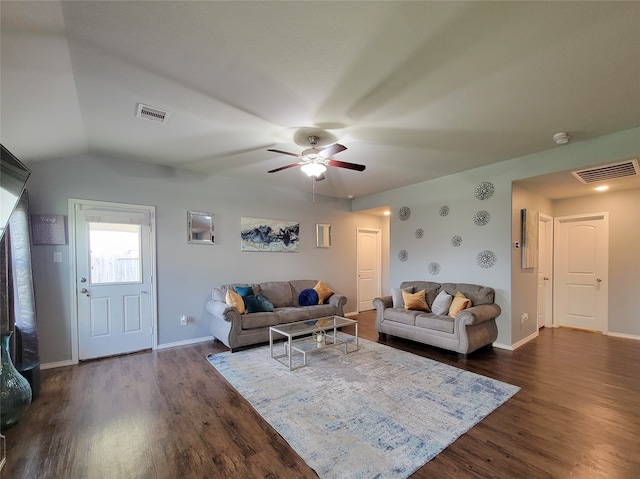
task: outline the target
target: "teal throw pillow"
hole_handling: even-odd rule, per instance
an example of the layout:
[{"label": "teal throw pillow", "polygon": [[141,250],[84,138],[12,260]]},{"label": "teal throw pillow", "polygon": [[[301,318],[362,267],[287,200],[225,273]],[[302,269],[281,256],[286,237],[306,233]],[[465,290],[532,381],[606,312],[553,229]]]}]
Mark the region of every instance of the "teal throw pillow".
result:
[{"label": "teal throw pillow", "polygon": [[249,286],[235,286],[234,288],[237,293],[242,297],[244,298],[250,295],[254,295],[253,287]]},{"label": "teal throw pillow", "polygon": [[260,304],[255,295],[251,294],[243,297],[243,299],[245,306],[246,312],[249,313],[261,312],[263,310]]},{"label": "teal throw pillow", "polygon": [[267,297],[261,294],[260,294],[256,296],[256,299],[259,304],[262,311],[269,312],[273,312],[274,310],[274,305],[269,301]]}]

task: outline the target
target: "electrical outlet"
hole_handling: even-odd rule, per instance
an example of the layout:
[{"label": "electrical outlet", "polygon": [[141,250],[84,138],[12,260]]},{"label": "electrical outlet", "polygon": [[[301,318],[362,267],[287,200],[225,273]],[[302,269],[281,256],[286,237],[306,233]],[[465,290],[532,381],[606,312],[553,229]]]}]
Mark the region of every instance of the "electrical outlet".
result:
[{"label": "electrical outlet", "polygon": [[182,315],[180,319],[180,325],[184,326],[188,325],[188,319],[186,315]]},{"label": "electrical outlet", "polygon": [[523,313],[521,318],[521,322],[523,323],[529,319],[528,314],[529,313]]}]

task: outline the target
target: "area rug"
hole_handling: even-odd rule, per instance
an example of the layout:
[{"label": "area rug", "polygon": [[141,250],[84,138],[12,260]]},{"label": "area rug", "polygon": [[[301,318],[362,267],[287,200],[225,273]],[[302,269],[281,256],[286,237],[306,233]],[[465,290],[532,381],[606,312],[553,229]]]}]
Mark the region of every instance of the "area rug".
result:
[{"label": "area rug", "polygon": [[287,367],[270,358],[268,346],[232,353],[227,352],[208,356],[209,361],[322,479],[406,478],[434,457],[517,392],[518,387],[360,338],[358,350],[345,355],[343,347],[327,348],[308,356],[308,366],[290,372]]}]

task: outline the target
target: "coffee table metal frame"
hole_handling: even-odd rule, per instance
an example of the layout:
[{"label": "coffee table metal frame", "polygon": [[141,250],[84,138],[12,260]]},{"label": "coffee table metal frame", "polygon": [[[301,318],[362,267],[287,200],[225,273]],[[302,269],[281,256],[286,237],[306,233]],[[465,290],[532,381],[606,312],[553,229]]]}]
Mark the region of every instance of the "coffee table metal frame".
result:
[{"label": "coffee table metal frame", "polygon": [[[271,358],[286,366],[279,358],[287,357],[289,371],[303,367],[307,365],[307,353],[318,351],[330,347],[344,345],[345,354],[358,350],[358,321],[338,316],[328,316],[328,317],[277,325],[269,327],[269,348]],[[337,334],[338,328],[355,325],[355,342],[339,338]],[[283,343],[283,354],[274,354],[274,334],[287,338]],[[293,367],[292,358],[294,351],[302,354],[303,361],[302,365]],[[324,332],[324,340],[320,343],[313,338],[313,333]],[[350,343],[355,345],[355,349],[349,352],[348,347]],[[320,327],[317,323],[322,320],[327,323]]]}]

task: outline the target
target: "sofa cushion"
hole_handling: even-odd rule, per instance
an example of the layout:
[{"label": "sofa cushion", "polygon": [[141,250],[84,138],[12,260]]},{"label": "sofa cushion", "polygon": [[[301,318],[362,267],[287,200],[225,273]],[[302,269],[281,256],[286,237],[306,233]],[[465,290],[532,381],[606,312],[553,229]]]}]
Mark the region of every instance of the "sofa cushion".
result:
[{"label": "sofa cushion", "polygon": [[279,316],[273,312],[258,312],[256,313],[246,314],[241,317],[241,326],[243,330],[247,330],[251,329],[268,327],[271,326],[275,326],[281,323]]},{"label": "sofa cushion", "polygon": [[399,288],[392,288],[392,302],[394,308],[404,308],[405,306],[403,298],[403,290],[409,293],[413,293],[415,291],[413,287],[407,287],[403,289]]},{"label": "sofa cushion", "polygon": [[453,298],[451,305],[449,309],[449,313],[448,313],[451,318],[455,318],[458,313],[463,310],[471,306],[471,300],[467,299],[461,292],[457,292]]},{"label": "sofa cushion", "polygon": [[273,311],[278,315],[279,323],[288,323],[297,321],[301,321],[305,320],[310,319],[310,312],[307,308],[303,307],[289,307],[285,308],[280,308]]},{"label": "sofa cushion", "polygon": [[442,289],[453,295],[457,292],[460,292],[470,299],[473,305],[490,304],[494,303],[495,292],[493,288],[473,284],[463,283],[442,283]]},{"label": "sofa cushion", "polygon": [[269,282],[261,283],[259,293],[267,297],[269,301],[273,304],[275,308],[296,306],[295,305],[291,286],[288,282],[280,281],[273,282]]},{"label": "sofa cushion", "polygon": [[311,319],[337,315],[337,307],[333,305],[327,304],[322,305],[315,305],[303,307],[302,308],[308,311]]},{"label": "sofa cushion", "polygon": [[409,293],[403,290],[402,292],[403,300],[405,305],[405,309],[410,310],[416,310],[430,312],[429,306],[426,304],[425,290],[421,290],[415,293]]},{"label": "sofa cushion", "polygon": [[384,319],[386,320],[393,321],[409,325],[415,325],[415,317],[421,313],[421,311],[408,310],[404,309],[396,308],[387,308],[384,312]]},{"label": "sofa cushion", "polygon": [[313,288],[318,294],[319,299],[318,304],[324,304],[327,299],[334,293],[321,279]]},{"label": "sofa cushion", "polygon": [[415,323],[416,326],[448,333],[454,333],[454,319],[448,316],[439,316],[432,313],[430,314],[421,314],[415,317]]},{"label": "sofa cushion", "polygon": [[298,298],[298,302],[300,306],[308,306],[315,305],[319,304],[319,298],[318,294],[315,289],[309,288],[304,290],[299,294]]},{"label": "sofa cushion", "polygon": [[225,297],[225,301],[228,305],[236,308],[241,315],[245,312],[245,307],[244,302],[241,296],[233,290],[229,289],[226,293]]},{"label": "sofa cushion", "polygon": [[431,309],[434,314],[439,315],[446,315],[448,312],[453,299],[453,296],[449,294],[445,291],[441,290],[433,301]]}]

